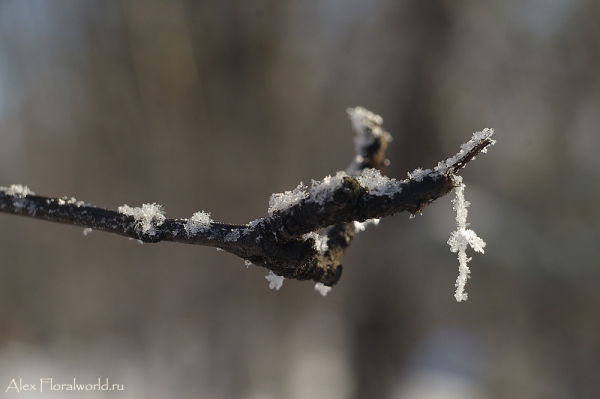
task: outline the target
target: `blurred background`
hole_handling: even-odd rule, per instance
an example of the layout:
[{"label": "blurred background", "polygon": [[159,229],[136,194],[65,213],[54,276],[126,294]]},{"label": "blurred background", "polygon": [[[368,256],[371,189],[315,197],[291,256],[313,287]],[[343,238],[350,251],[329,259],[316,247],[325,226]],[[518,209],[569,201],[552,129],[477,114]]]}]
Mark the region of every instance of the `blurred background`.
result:
[{"label": "blurred background", "polygon": [[[389,177],[403,178],[416,167],[431,167],[456,153],[473,132],[493,126],[498,144],[463,170],[471,226],[487,243],[486,253],[473,255],[467,302],[457,303],[453,296],[458,263],[446,242],[455,224],[450,195],[435,202],[414,220],[401,213],[358,235],[345,258],[343,279],[325,299],[313,291],[313,283],[286,280],[280,291],[268,290],[267,271],[215,249],[168,243],[139,245],[122,237],[99,232],[84,237],[82,229],[0,213],[0,390],[2,397],[17,396],[10,380],[39,384],[39,378],[53,378],[54,383],[107,381],[123,385],[122,392],[90,392],[92,398],[391,398],[395,399],[600,398],[600,103],[600,2],[592,0],[374,1],[307,0],[302,2],[252,1],[55,1],[1,0],[0,5],[0,185],[26,184],[39,195],[72,197],[106,208],[155,202],[163,205],[169,218],[183,218],[203,209],[220,222],[243,223],[266,216],[269,196],[345,169],[354,155],[353,134],[345,110],[359,104],[381,115],[394,138],[389,148]],[[65,398],[70,392],[43,392],[48,397]]]}]

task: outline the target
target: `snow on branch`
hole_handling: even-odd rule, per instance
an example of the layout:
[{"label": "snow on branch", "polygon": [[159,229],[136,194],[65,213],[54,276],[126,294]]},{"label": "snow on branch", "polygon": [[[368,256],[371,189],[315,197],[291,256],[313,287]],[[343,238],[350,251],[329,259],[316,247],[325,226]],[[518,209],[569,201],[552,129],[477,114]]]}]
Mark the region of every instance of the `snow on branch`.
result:
[{"label": "snow on branch", "polygon": [[152,204],[145,204],[140,208],[137,207],[133,208],[125,204],[118,208],[118,212],[133,217],[137,224],[137,228],[141,230],[142,233],[152,236],[156,235],[156,228],[162,224],[166,218],[162,205]]},{"label": "snow on branch", "polygon": [[[284,278],[316,281],[316,289],[324,296],[339,279],[342,271],[341,259],[357,232],[363,231],[366,225],[386,216],[405,211],[414,214],[456,187],[458,195],[463,186],[457,172],[480,153],[485,153],[494,142],[491,138],[494,130],[486,129],[474,134],[470,141],[462,145],[459,152],[431,169],[418,169],[409,174],[407,179],[399,180],[386,177],[382,173],[389,162],[385,159],[385,151],[392,138],[383,128],[383,118],[357,106],[347,111],[356,134],[355,140],[356,154],[347,170],[312,182],[310,189],[301,183],[293,190],[271,196],[266,217],[255,220],[245,225],[236,225],[214,222],[206,211],[197,212],[188,219],[168,219],[161,204],[144,204],[140,207],[122,206],[117,210],[104,209],[69,197],[51,198],[36,195],[25,186],[15,185],[0,188],[0,212],[13,214],[84,227],[87,234],[91,229],[114,233],[149,243],[168,241],[212,247],[229,252],[245,260],[246,264],[252,264],[270,269],[268,279],[273,288],[281,287]],[[463,253],[464,240],[477,250],[479,242],[472,238],[462,217],[455,238],[459,260]],[[467,260],[461,260],[461,275],[457,287],[464,287]],[[456,209],[463,206],[457,196]],[[322,235],[317,234],[321,229],[325,229]]]}]

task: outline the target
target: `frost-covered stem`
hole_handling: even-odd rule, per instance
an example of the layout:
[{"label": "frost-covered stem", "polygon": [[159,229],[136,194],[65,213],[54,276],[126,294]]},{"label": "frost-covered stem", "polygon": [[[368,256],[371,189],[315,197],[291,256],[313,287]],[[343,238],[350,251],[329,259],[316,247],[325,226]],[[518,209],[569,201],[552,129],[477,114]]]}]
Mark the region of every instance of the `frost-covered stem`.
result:
[{"label": "frost-covered stem", "polygon": [[[118,211],[101,208],[70,198],[50,198],[38,196],[23,186],[0,187],[0,212],[9,213],[114,233],[149,243],[167,241],[219,248],[236,255],[255,265],[266,267],[279,276],[292,279],[312,280],[332,287],[341,277],[341,258],[354,237],[354,222],[362,222],[404,211],[415,213],[453,189],[455,174],[479,153],[484,152],[494,142],[490,138],[492,131],[488,130],[475,134],[472,140],[462,146],[460,152],[432,169],[413,171],[406,180],[387,179],[378,174],[386,165],[385,149],[391,137],[381,126],[381,118],[361,108],[349,110],[357,136],[355,142],[357,155],[348,169],[350,176],[341,172],[334,178],[328,177],[320,182],[313,182],[312,189],[299,188],[290,193],[291,203],[286,193],[275,198],[268,216],[245,225],[233,225],[214,222],[202,211],[188,219],[166,219],[162,207],[146,203],[142,208],[120,207]],[[327,249],[323,251],[316,248],[314,239],[304,235],[327,227]]]},{"label": "frost-covered stem", "polygon": [[465,286],[470,275],[470,270],[467,264],[472,258],[467,257],[466,250],[470,245],[475,251],[483,253],[486,243],[472,230],[467,228],[468,225],[467,220],[469,202],[465,200],[464,193],[465,185],[462,181],[462,176],[454,176],[456,186],[455,191],[456,197],[452,200],[454,209],[457,213],[456,219],[457,229],[451,235],[448,241],[452,252],[458,252],[459,268],[459,273],[455,285],[456,286],[455,299],[459,302],[469,299],[465,290]]}]

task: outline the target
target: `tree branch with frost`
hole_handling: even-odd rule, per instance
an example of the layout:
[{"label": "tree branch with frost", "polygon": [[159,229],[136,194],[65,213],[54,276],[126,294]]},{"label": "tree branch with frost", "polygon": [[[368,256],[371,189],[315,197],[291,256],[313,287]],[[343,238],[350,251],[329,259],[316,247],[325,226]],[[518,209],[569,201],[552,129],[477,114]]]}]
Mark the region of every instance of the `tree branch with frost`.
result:
[{"label": "tree branch with frost", "polygon": [[[272,195],[269,201],[268,216],[243,225],[219,223],[212,220],[207,212],[198,212],[188,219],[168,219],[161,205],[145,204],[141,207],[122,206],[115,210],[105,209],[68,197],[50,198],[36,195],[25,186],[15,185],[0,188],[0,211],[28,217],[81,226],[88,232],[92,229],[114,233],[148,243],[167,241],[212,247],[229,252],[255,265],[265,267],[271,271],[267,277],[273,287],[281,287],[282,278],[317,281],[316,289],[323,294],[340,279],[342,270],[341,259],[356,233],[363,230],[366,225],[382,217],[405,211],[414,214],[461,184],[457,172],[495,142],[491,138],[494,130],[486,129],[473,135],[457,154],[431,169],[418,169],[408,174],[408,179],[398,180],[385,177],[382,172],[388,163],[384,153],[391,136],[383,128],[383,119],[361,107],[347,110],[356,133],[355,142],[356,155],[347,170],[311,183],[310,187],[300,184],[294,190]],[[324,235],[317,234],[324,228]],[[459,249],[459,258],[464,251]]]}]

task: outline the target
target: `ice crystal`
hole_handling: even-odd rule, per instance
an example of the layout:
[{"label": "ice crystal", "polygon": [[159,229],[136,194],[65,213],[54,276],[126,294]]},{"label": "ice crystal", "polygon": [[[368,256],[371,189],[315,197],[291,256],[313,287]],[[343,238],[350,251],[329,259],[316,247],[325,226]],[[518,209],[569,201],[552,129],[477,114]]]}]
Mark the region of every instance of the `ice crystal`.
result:
[{"label": "ice crystal", "polygon": [[278,193],[272,194],[269,200],[269,206],[268,210],[269,216],[273,216],[274,212],[286,210],[295,205],[308,196],[308,194],[306,191],[307,187],[301,182],[294,191],[287,191],[283,193]]},{"label": "ice crystal", "polygon": [[380,219],[369,219],[363,222],[354,221],[354,230],[355,234],[364,231],[368,225],[372,224],[376,226],[380,223]]},{"label": "ice crystal", "polygon": [[[459,153],[455,154],[452,158],[449,158],[445,161],[440,161],[433,171],[439,174],[444,174],[460,160],[464,158],[464,156],[483,140],[490,138],[494,134],[494,129],[486,128],[481,131],[474,133],[471,139],[467,142],[461,145],[461,149]],[[480,151],[483,153],[486,153],[489,146]],[[495,144],[496,140],[489,140],[491,141],[490,145]]]},{"label": "ice crystal", "polygon": [[152,236],[156,235],[156,227],[162,225],[166,219],[162,205],[152,204],[143,204],[142,207],[131,207],[126,204],[118,208],[118,212],[126,215],[131,216],[135,219],[137,229],[141,230],[142,233]]},{"label": "ice crystal", "polygon": [[319,282],[317,283],[316,283],[314,288],[316,292],[317,290],[324,298],[332,289],[332,287],[324,285],[324,284]]},{"label": "ice crystal", "polygon": [[358,154],[362,148],[369,145],[373,137],[379,137],[383,136],[388,142],[392,140],[392,136],[382,128],[383,118],[380,116],[361,107],[356,107],[354,108],[348,108],[347,112],[351,121],[353,129],[357,134],[354,140],[357,152]]},{"label": "ice crystal", "polygon": [[34,195],[36,194],[32,191],[26,186],[18,184],[13,184],[8,187],[0,186],[0,191],[4,191],[6,195],[10,195],[15,197],[19,197],[21,198],[26,196],[27,195]]},{"label": "ice crystal", "polygon": [[328,237],[325,235],[319,235],[318,233],[314,232],[309,232],[311,233],[304,234],[303,237],[306,240],[310,238],[314,239],[314,246],[317,251],[321,253],[325,253],[328,249]]},{"label": "ice crystal", "polygon": [[283,276],[279,276],[274,273],[270,270],[269,273],[265,278],[269,281],[269,288],[279,290],[281,287],[283,283],[284,278]]},{"label": "ice crystal", "polygon": [[472,230],[467,228],[468,224],[466,221],[468,213],[467,207],[471,204],[464,199],[464,190],[465,186],[461,176],[453,176],[456,184],[455,191],[456,196],[453,200],[453,207],[457,214],[456,219],[457,229],[451,233],[448,243],[452,252],[458,252],[459,268],[459,275],[455,283],[456,288],[455,297],[458,302],[469,299],[467,293],[464,291],[467,280],[470,276],[470,270],[467,264],[471,259],[467,257],[466,250],[470,245],[475,251],[483,253],[486,243]]},{"label": "ice crystal", "polygon": [[335,176],[327,176],[321,181],[312,180],[311,187],[309,191],[310,195],[310,201],[315,202],[322,205],[329,199],[335,190],[335,189],[339,187],[343,180],[347,175],[344,171],[338,171]]},{"label": "ice crystal", "polygon": [[188,237],[196,234],[200,232],[204,232],[209,230],[213,221],[210,217],[210,213],[204,211],[200,211],[193,214],[193,215],[186,223],[185,227]]},{"label": "ice crystal", "polygon": [[239,239],[240,235],[240,231],[238,230],[233,230],[226,235],[224,239],[225,242],[235,242]]},{"label": "ice crystal", "polygon": [[388,195],[392,195],[401,191],[402,189],[397,181],[382,175],[378,169],[368,168],[361,171],[356,177],[360,184],[364,187],[368,189],[370,194],[378,196]]},{"label": "ice crystal", "polygon": [[430,170],[432,169],[426,169],[424,170],[420,168],[416,168],[413,172],[409,173],[408,174],[409,179],[419,182],[421,182],[423,179],[425,177],[434,171]]}]

